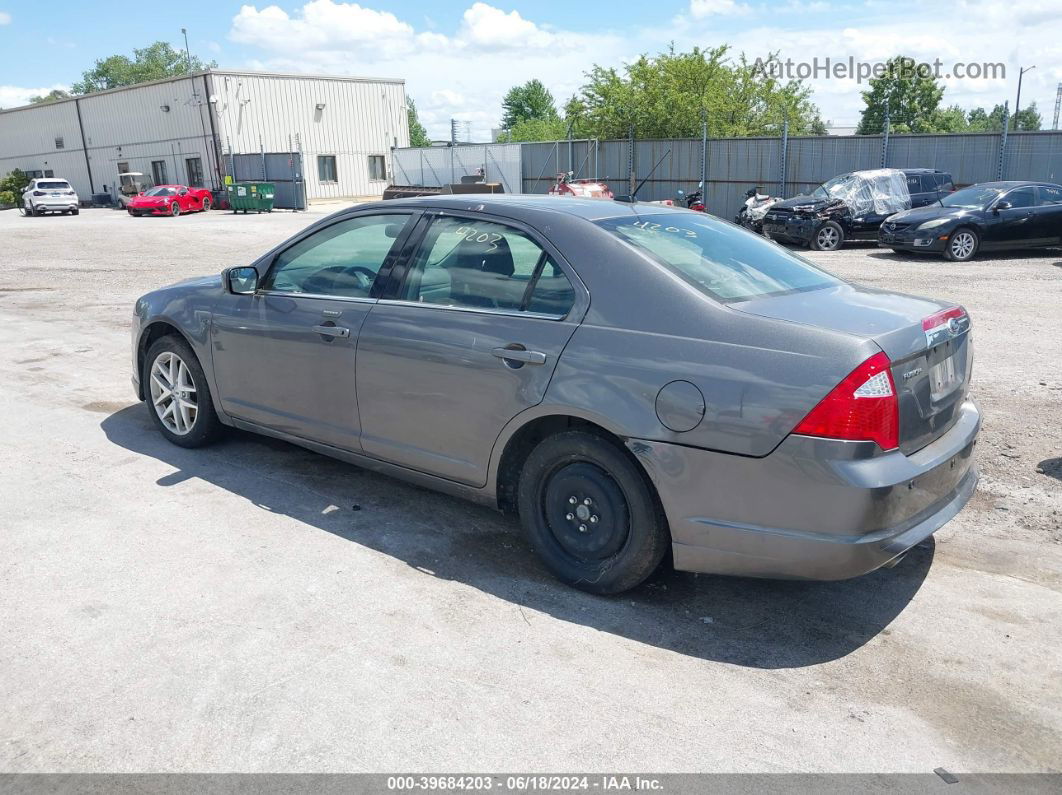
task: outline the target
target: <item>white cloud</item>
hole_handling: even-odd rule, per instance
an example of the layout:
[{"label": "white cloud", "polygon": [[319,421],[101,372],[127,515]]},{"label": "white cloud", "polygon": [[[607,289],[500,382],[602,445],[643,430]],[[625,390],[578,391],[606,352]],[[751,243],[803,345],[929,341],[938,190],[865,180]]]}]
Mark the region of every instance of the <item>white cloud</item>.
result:
[{"label": "white cloud", "polygon": [[517,47],[544,48],[553,45],[557,42],[557,36],[541,28],[534,23],[525,19],[515,10],[508,13],[482,2],[476,2],[464,12],[462,25],[458,37],[464,44],[475,47],[494,49]]},{"label": "white cloud", "polygon": [[506,11],[482,2],[473,2],[452,24],[453,35],[418,29],[393,14],[334,0],[313,0],[290,14],[276,6],[244,5],[234,18],[229,39],[252,47],[262,54],[246,67],[284,71],[405,77],[407,93],[417,100],[418,114],[432,137],[448,138],[451,117],[471,122],[475,139],[489,139],[490,129],[499,125],[502,97],[510,87],[536,77],[544,82],[561,104],[583,83],[583,74],[596,62],[613,64],[643,47],[609,34],[586,34],[554,29],[534,22],[515,11]]},{"label": "white cloud", "polygon": [[6,25],[11,23],[12,18],[10,14],[6,12],[0,11],[0,25]]},{"label": "white cloud", "polygon": [[46,87],[23,87],[7,85],[0,85],[0,108],[6,109],[29,104],[31,96],[44,96],[53,90],[69,90],[69,86],[61,84],[54,84]]},{"label": "white cloud", "polygon": [[689,13],[696,19],[717,15],[721,16],[744,15],[751,13],[751,8],[747,5],[731,0],[690,0]]}]

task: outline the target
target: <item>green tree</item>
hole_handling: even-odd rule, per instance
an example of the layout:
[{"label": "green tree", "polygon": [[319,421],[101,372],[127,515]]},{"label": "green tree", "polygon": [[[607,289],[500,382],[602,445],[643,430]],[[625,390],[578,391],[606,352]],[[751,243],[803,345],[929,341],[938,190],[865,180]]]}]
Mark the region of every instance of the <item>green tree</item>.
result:
[{"label": "green tree", "polygon": [[[189,63],[185,53],[175,50],[168,42],[158,41],[146,48],[133,50],[133,59],[121,54],[97,60],[93,69],[83,73],[83,79],[72,86],[71,93],[81,95],[97,91],[182,75],[189,71]],[[216,62],[205,63],[195,56],[191,56],[191,71],[199,71],[217,66]]]},{"label": "green tree", "polygon": [[409,145],[412,147],[422,147],[430,145],[430,140],[424,127],[419,120],[414,100],[410,97],[407,97],[407,111],[409,134]]},{"label": "green tree", "polygon": [[503,113],[502,126],[507,129],[513,129],[520,121],[537,120],[553,120],[559,118],[552,95],[538,79],[532,79],[522,85],[512,87],[506,94],[502,102]]},{"label": "green tree", "polygon": [[865,105],[856,134],[880,134],[884,128],[885,108],[887,102],[891,132],[934,132],[938,108],[945,88],[910,57],[899,55],[887,61],[882,76],[870,79],[870,89],[862,93]]},{"label": "green tree", "polygon": [[643,55],[620,70],[594,66],[579,93],[564,108],[577,137],[625,138],[633,124],[637,137],[699,137],[704,115],[710,137],[776,135],[788,118],[790,135],[821,134],[826,130],[816,107],[810,101],[811,90],[799,81],[780,81],[773,73],[776,55],[750,63],[743,54],[735,62],[727,57],[728,46],[704,50],[696,48],[689,52],[676,52],[674,48],[655,56]]},{"label": "green tree", "polygon": [[553,141],[567,138],[567,123],[562,119],[557,117],[550,119],[530,119],[518,121],[513,127],[499,134],[498,142],[516,142]]},{"label": "green tree", "polygon": [[65,90],[59,89],[55,89],[44,95],[32,96],[29,103],[36,104],[46,103],[68,98],[72,95]]},{"label": "green tree", "polygon": [[926,131],[941,133],[956,133],[968,131],[969,125],[967,114],[959,105],[952,105],[946,108],[935,111],[928,125],[931,129]]},{"label": "green tree", "polygon": [[[989,113],[983,108],[979,107],[969,111],[967,130],[973,132],[997,132],[1002,130],[1005,109],[1003,104],[996,104]],[[1018,130],[1041,130],[1042,120],[1035,102],[1017,113],[1016,126]],[[1012,120],[1008,122],[1013,130],[1016,121]]]},{"label": "green tree", "polygon": [[23,193],[31,182],[30,178],[20,169],[16,168],[0,179],[0,203],[4,204],[15,205],[21,204]]}]

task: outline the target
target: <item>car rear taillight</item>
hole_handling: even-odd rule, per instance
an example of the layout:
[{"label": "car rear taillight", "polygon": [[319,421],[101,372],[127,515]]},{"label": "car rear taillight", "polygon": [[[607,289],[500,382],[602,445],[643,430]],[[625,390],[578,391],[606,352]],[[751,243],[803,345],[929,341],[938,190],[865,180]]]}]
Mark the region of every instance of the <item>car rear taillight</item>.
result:
[{"label": "car rear taillight", "polygon": [[844,379],[798,424],[793,433],[812,436],[855,441],[874,441],[885,451],[899,447],[898,403],[888,356],[882,351],[866,360]]},{"label": "car rear taillight", "polygon": [[34,196],[42,196],[46,195],[44,191],[36,190],[34,190],[33,193]]}]

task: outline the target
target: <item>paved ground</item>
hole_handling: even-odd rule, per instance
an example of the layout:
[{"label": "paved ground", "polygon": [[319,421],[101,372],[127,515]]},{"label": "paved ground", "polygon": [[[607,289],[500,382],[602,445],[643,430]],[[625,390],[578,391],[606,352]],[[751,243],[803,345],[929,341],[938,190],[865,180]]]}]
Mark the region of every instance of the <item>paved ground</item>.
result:
[{"label": "paved ground", "polygon": [[513,524],[501,516],[281,444],[238,433],[208,451],[186,451],[163,443],[129,386],[128,322],[134,298],[157,285],[244,262],[314,219],[313,214],[236,217],[219,213],[158,220],[93,209],[76,218],[29,219],[0,212],[0,526],[0,771],[391,771],[395,770],[908,771],[1040,771],[1062,769],[1062,451],[1062,252],[955,265],[863,248],[811,256],[839,274],[872,284],[961,300],[975,317],[975,393],[987,413],[980,451],[984,482],[972,504],[930,543],[893,569],[835,584],[774,583],[668,573],[623,599],[594,598],[559,586],[538,568]]}]

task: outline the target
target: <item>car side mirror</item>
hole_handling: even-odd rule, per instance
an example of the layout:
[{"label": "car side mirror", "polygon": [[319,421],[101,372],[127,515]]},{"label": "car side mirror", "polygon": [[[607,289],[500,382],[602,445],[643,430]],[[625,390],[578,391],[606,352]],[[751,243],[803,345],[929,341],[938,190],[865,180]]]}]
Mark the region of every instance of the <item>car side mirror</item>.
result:
[{"label": "car side mirror", "polygon": [[255,268],[247,266],[227,268],[223,273],[223,280],[230,293],[239,295],[252,294],[258,289],[258,273]]},{"label": "car side mirror", "polygon": [[993,208],[995,212],[1012,208],[1011,207],[1011,203],[1007,201],[998,201]]}]

